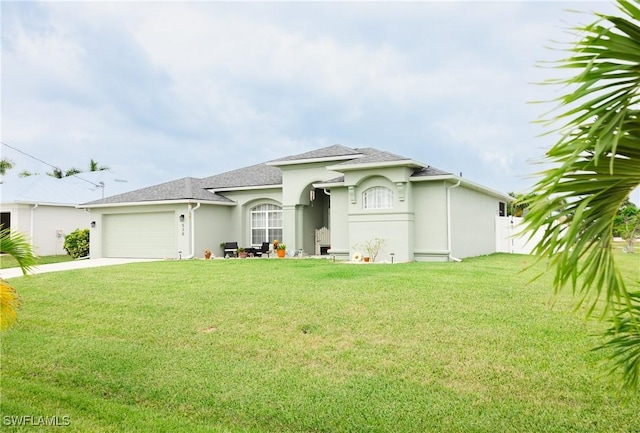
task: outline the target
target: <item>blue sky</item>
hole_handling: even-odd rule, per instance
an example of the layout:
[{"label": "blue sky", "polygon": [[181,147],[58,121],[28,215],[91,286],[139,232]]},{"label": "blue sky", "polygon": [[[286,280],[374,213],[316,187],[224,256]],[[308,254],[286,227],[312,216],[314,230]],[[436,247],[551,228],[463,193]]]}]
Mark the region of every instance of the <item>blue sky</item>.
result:
[{"label": "blue sky", "polygon": [[[86,167],[91,158],[107,166],[133,189],[188,176],[201,177],[333,144],[387,150],[463,176],[503,192],[528,190],[534,181],[530,176],[541,168],[534,164],[556,137],[537,137],[545,130],[531,122],[552,107],[526,103],[560,96],[561,88],[530,84],[559,76],[557,71],[535,67],[536,61],[557,59],[561,54],[544,47],[552,40],[573,41],[566,28],[593,20],[591,15],[571,13],[566,10],[614,12],[612,2],[508,1],[446,1],[438,2],[305,2],[2,2],[2,141],[61,168]],[[2,145],[2,155],[16,162],[5,183],[22,170],[45,172],[51,168]]]}]

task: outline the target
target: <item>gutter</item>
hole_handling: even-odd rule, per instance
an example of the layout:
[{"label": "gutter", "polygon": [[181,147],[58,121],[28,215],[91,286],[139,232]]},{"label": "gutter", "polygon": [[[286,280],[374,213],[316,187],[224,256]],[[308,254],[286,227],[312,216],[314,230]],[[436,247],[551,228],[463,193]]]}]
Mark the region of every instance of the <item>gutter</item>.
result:
[{"label": "gutter", "polygon": [[432,175],[412,177],[408,178],[410,182],[422,182],[456,180],[460,182],[466,187],[472,190],[478,191],[497,198],[502,201],[509,202],[513,201],[513,198],[505,194],[482,185],[478,184],[467,179],[463,179],[452,174],[446,174],[442,175]]},{"label": "gutter", "polygon": [[447,248],[449,252],[448,255],[448,259],[451,261],[461,262],[462,260],[456,257],[452,256],[451,251],[452,238],[451,221],[451,197],[450,190],[460,186],[461,182],[461,179],[458,179],[457,183],[447,187],[446,196],[447,218]]},{"label": "gutter", "polygon": [[191,243],[191,255],[184,257],[184,259],[192,259],[195,255],[195,212],[201,205],[200,201],[193,209],[189,203],[189,211],[188,211],[190,219]]}]

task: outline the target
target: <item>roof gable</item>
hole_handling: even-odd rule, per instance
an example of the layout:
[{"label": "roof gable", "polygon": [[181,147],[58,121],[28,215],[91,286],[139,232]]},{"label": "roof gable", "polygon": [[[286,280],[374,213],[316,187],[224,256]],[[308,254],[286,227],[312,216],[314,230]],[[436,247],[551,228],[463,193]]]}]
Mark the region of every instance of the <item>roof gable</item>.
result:
[{"label": "roof gable", "polygon": [[404,161],[411,161],[411,159],[388,152],[372,148],[358,148],[357,151],[362,155],[360,158],[354,159],[349,160],[335,165],[337,166],[341,166],[361,164],[366,164],[387,162]]},{"label": "roof gable", "polygon": [[441,170],[434,167],[428,166],[427,166],[414,172],[411,177],[422,177],[433,176],[452,175],[452,173]]},{"label": "roof gable", "polygon": [[336,161],[347,160],[361,157],[362,153],[354,149],[344,146],[338,144],[295,155],[293,155],[270,161],[267,164],[276,166],[281,165],[288,165],[302,163],[308,163],[320,161]]},{"label": "roof gable", "polygon": [[269,166],[265,162],[251,166],[238,169],[201,179],[200,183],[203,188],[217,190],[230,188],[253,187],[257,186],[282,185],[282,172],[276,167]]}]

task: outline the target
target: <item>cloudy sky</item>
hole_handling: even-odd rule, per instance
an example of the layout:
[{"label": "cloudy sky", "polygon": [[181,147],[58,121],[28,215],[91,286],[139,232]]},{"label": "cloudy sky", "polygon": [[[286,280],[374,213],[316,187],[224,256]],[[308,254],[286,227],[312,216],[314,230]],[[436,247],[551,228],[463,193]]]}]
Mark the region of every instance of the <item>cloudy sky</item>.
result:
[{"label": "cloudy sky", "polygon": [[[538,138],[543,127],[530,123],[552,107],[526,103],[560,96],[562,89],[531,84],[559,76],[557,71],[535,67],[537,61],[558,59],[561,54],[545,48],[550,40],[573,41],[576,37],[566,32],[567,27],[592,21],[593,15],[572,13],[566,10],[615,12],[612,2],[502,1],[349,2],[2,2],[2,142],[56,166],[85,168],[91,158],[111,168],[116,177],[127,180],[131,190],[187,176],[205,176],[333,144],[387,150],[454,173],[503,192],[527,190],[533,183],[530,175],[541,168],[535,165],[555,137]],[[17,164],[4,181],[8,182],[22,170],[44,173],[52,168],[3,145],[1,154]]]}]

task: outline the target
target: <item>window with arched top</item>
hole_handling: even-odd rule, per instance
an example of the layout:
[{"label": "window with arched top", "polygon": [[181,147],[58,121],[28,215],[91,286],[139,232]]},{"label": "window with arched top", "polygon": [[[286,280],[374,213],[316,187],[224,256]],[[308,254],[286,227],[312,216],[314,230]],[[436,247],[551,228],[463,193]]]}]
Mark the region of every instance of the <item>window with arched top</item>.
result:
[{"label": "window with arched top", "polygon": [[363,209],[388,209],[393,208],[393,204],[394,196],[393,191],[388,188],[384,187],[377,186],[368,189],[363,192]]},{"label": "window with arched top", "polygon": [[276,239],[282,241],[282,210],[279,206],[271,204],[262,204],[251,208],[251,242],[253,246],[258,246],[265,242],[271,243]]}]

